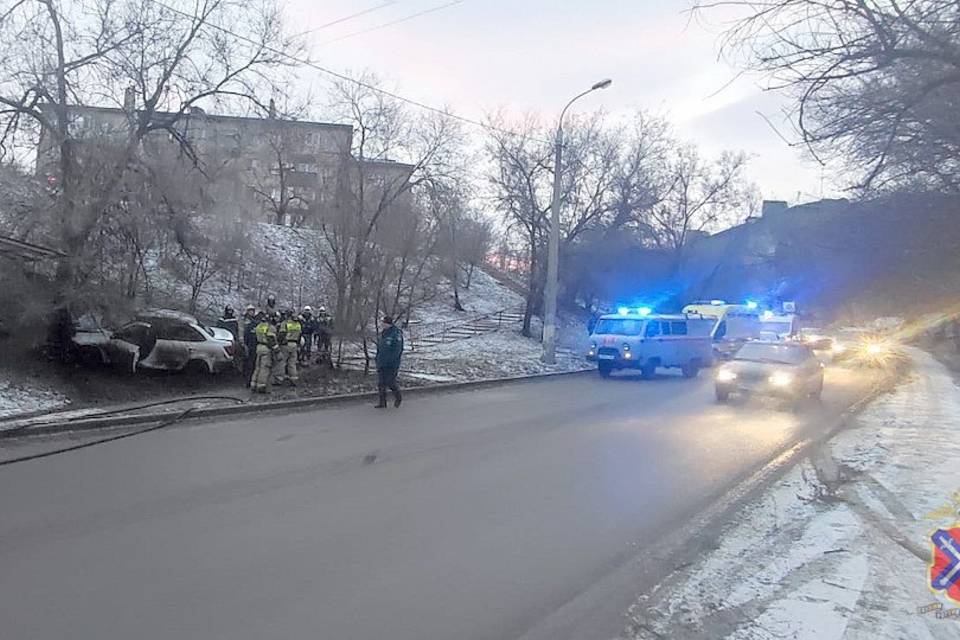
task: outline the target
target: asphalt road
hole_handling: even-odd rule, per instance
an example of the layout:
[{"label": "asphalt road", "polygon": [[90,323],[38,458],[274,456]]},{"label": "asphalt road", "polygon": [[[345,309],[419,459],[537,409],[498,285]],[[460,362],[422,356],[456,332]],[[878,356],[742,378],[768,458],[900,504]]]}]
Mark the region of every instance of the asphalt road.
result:
[{"label": "asphalt road", "polygon": [[[0,616],[3,638],[187,639],[502,639],[535,633],[540,624],[749,473],[801,438],[815,434],[866,389],[864,377],[830,370],[824,404],[794,414],[770,402],[718,407],[707,374],[694,382],[671,376],[651,381],[573,377],[409,398],[402,409],[380,413],[363,404],[258,419],[190,424],[61,455],[0,468]],[[570,638],[619,629],[623,622],[608,613],[600,620],[579,620]]]}]

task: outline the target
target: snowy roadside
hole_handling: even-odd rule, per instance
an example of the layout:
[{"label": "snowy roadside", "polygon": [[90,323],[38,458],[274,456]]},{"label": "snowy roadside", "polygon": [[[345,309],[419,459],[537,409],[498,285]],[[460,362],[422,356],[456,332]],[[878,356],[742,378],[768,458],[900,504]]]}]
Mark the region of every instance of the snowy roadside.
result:
[{"label": "snowy roadside", "polygon": [[540,359],[544,348],[538,340],[523,337],[512,331],[501,331],[407,353],[404,357],[404,375],[435,381],[471,381],[493,378],[558,372],[588,370],[594,368],[583,356],[583,351],[571,349],[562,344],[557,352],[556,365],[545,365]]},{"label": "snowy roadside", "polygon": [[32,385],[17,383],[0,376],[0,418],[16,415],[27,414],[61,407],[69,404],[69,400],[62,395],[53,391],[42,389]]},{"label": "snowy roadside", "polygon": [[[931,639],[960,638],[960,618],[943,614],[960,606],[929,589],[930,535],[936,528],[960,526],[960,390],[948,370],[928,354],[912,348],[913,370],[908,380],[893,392],[873,402],[853,424],[803,461],[756,501],[744,507],[722,533],[716,548],[667,580],[631,608],[631,638],[817,639]],[[922,607],[940,603],[940,618],[935,607],[921,614]]]}]

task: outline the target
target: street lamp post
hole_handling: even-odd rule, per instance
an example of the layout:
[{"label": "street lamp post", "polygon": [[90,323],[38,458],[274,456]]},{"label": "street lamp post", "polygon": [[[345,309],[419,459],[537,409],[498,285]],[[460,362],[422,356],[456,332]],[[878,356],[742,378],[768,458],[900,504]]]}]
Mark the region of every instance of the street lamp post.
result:
[{"label": "street lamp post", "polygon": [[561,112],[556,133],[551,220],[548,251],[547,278],[545,287],[543,341],[543,350],[542,361],[547,364],[554,364],[556,352],[558,279],[560,227],[561,185],[562,173],[563,119],[567,111],[574,102],[594,91],[607,88],[612,84],[612,80],[606,79],[595,84],[589,89],[570,100]]}]

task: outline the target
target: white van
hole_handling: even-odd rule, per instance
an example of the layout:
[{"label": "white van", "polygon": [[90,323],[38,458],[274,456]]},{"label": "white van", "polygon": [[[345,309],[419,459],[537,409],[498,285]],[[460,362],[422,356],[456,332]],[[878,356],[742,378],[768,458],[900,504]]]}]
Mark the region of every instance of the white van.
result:
[{"label": "white van", "polygon": [[591,335],[591,344],[587,359],[597,362],[600,375],[605,378],[617,369],[639,369],[646,378],[652,377],[657,367],[680,368],[685,377],[694,378],[701,368],[713,366],[712,340],[710,335],[714,320],[682,315],[642,314],[638,312],[603,315],[597,322]]},{"label": "white van", "polygon": [[717,356],[723,358],[731,357],[747,340],[758,340],[761,336],[761,325],[760,314],[758,310],[747,305],[731,304],[722,303],[718,301],[710,302],[697,302],[687,305],[683,309],[684,314],[700,316],[711,319],[713,326],[711,334],[714,344],[714,351]]},{"label": "white van", "polygon": [[768,341],[784,341],[792,339],[797,332],[796,321],[796,316],[792,314],[779,315],[770,313],[766,313],[761,316],[761,339]]}]

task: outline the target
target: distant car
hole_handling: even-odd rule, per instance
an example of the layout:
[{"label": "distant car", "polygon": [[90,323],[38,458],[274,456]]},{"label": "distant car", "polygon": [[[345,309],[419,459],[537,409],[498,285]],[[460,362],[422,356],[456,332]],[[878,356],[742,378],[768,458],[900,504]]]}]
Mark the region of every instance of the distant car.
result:
[{"label": "distant car", "polygon": [[136,319],[112,333],[102,330],[79,333],[74,339],[86,362],[96,361],[131,370],[157,370],[184,371],[196,374],[221,372],[232,368],[237,347],[232,334],[225,329],[206,326],[192,315],[170,310],[151,310],[137,314]]},{"label": "distant car", "polygon": [[732,393],[740,393],[766,395],[796,400],[808,397],[819,398],[822,392],[824,376],[823,365],[811,348],[803,344],[755,341],[746,344],[735,354],[734,358],[719,369],[716,376],[715,388],[717,401],[725,403]]}]

